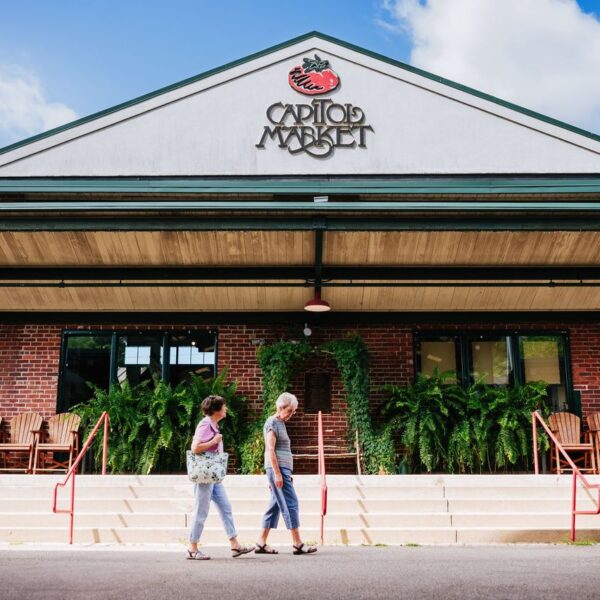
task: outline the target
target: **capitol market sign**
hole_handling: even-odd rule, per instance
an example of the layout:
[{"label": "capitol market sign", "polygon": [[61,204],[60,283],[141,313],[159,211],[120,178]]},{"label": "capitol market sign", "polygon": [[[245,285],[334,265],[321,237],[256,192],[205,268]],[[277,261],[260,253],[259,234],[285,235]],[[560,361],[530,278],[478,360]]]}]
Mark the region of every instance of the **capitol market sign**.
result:
[{"label": "capitol market sign", "polygon": [[[269,124],[264,126],[260,141],[255,146],[262,150],[270,140],[293,155],[304,153],[317,158],[325,158],[331,156],[336,148],[366,148],[367,132],[373,132],[373,127],[366,122],[366,117],[363,109],[350,103],[337,103],[330,99],[314,98],[310,104],[305,103],[289,104],[278,102],[269,106],[265,112]],[[316,54],[314,59],[305,58],[302,66],[296,66],[289,72],[288,79],[290,86],[299,93],[311,96],[327,93],[338,87],[340,78],[330,67],[329,61],[320,59]]]}]

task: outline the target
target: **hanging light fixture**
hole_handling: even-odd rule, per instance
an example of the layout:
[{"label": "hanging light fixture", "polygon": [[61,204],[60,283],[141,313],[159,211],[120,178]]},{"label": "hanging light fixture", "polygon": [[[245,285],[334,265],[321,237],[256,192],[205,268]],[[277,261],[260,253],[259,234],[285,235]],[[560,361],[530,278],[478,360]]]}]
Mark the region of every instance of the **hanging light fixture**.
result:
[{"label": "hanging light fixture", "polygon": [[304,309],[311,312],[325,312],[331,310],[330,304],[321,299],[321,295],[320,291],[315,291],[314,298],[306,302]]}]

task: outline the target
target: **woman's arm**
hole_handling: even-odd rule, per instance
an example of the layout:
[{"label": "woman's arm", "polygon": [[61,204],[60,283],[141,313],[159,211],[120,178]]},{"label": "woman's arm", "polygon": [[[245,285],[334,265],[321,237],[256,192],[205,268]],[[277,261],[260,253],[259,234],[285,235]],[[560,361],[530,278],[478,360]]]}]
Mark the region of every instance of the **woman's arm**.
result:
[{"label": "woman's arm", "polygon": [[192,446],[192,452],[199,454],[220,443],[222,439],[222,434],[216,434],[212,439],[207,442],[200,442]]},{"label": "woman's arm", "polygon": [[277,488],[283,488],[283,480],[277,458],[275,450],[276,442],[276,436],[273,430],[272,430],[267,433],[266,443],[267,449],[267,453],[271,466],[273,469],[275,477],[275,484]]}]

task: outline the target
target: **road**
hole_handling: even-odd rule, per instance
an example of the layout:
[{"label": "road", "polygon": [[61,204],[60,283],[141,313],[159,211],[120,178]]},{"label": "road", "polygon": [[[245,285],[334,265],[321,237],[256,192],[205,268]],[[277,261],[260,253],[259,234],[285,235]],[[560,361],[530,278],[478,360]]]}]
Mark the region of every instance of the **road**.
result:
[{"label": "road", "polygon": [[285,599],[298,600],[317,598],[337,599],[404,598],[414,600],[423,598],[448,599],[563,599],[573,597],[600,598],[600,546],[518,546],[425,547],[327,547],[310,556],[294,556],[284,547],[278,556],[260,556],[252,554],[233,560],[225,548],[205,549],[213,556],[211,561],[186,561],[181,551],[77,550],[0,549],[0,599],[5,600],[69,599],[102,600],[170,599],[185,600]]}]

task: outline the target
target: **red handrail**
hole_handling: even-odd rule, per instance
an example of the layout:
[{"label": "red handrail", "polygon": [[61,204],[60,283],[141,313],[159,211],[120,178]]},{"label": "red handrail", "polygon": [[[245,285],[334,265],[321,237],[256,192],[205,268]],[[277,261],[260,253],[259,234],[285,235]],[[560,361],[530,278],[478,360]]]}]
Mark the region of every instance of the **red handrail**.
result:
[{"label": "red handrail", "polygon": [[[106,475],[106,464],[108,445],[108,432],[109,416],[107,412],[103,412],[73,464],[67,473],[64,481],[56,484],[54,489],[53,504],[53,513],[65,513],[70,515],[70,523],[69,544],[73,543],[74,508],[75,492],[75,480],[78,466],[93,440],[102,422],[104,422],[103,457],[102,464],[102,475]],[[57,509],[57,493],[59,487],[65,487],[70,478],[72,482],[71,489],[71,502],[70,509]]]},{"label": "red handrail", "polygon": [[[581,472],[564,449],[559,441],[546,424],[539,411],[534,411],[532,415],[533,443],[534,461],[535,474],[539,475],[539,466],[537,440],[537,426],[536,421],[540,423],[552,441],[563,456],[573,471],[572,495],[571,514],[571,541],[574,542],[576,535],[576,515],[596,515],[600,514],[600,484],[593,484],[588,481]],[[598,489],[598,498],[596,504],[596,510],[592,511],[577,511],[576,505],[577,499],[577,481],[578,477],[581,481],[586,489]]]},{"label": "red handrail", "polygon": [[320,542],[322,546],[324,542],[324,522],[327,511],[327,490],[326,477],[325,462],[324,441],[322,419],[322,413],[320,410],[318,413],[318,470],[321,480],[321,509],[320,532]]}]

